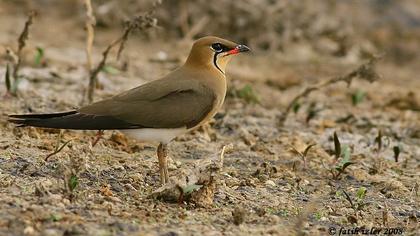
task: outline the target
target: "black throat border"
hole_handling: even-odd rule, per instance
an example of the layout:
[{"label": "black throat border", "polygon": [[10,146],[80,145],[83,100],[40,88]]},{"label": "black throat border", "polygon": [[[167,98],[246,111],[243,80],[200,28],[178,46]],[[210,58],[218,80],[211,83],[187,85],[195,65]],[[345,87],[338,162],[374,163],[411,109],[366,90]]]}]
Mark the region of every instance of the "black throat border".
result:
[{"label": "black throat border", "polygon": [[213,59],[213,63],[216,68],[224,75],[225,74],[220,68],[217,63],[217,56],[220,54],[217,52],[215,52]]}]

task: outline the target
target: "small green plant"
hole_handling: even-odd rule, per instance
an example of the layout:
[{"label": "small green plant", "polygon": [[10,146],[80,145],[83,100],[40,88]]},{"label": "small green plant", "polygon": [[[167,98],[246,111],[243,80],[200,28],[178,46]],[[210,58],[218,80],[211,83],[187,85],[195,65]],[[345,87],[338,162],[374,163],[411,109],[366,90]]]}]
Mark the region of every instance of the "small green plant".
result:
[{"label": "small green plant", "polygon": [[338,159],[339,159],[339,158],[341,154],[341,145],[338,137],[336,132],[334,132],[333,136],[334,142],[335,158]]},{"label": "small green plant", "polygon": [[300,103],[296,101],[297,102],[293,103],[292,107],[294,108],[292,108],[294,113],[296,114],[299,110],[301,106],[301,104]]},{"label": "small green plant", "polygon": [[115,75],[119,74],[120,72],[121,71],[116,68],[112,66],[108,65],[104,65],[101,70],[106,73],[108,74]]},{"label": "small green plant", "polygon": [[302,159],[304,166],[305,169],[306,167],[306,158],[309,151],[312,147],[316,145],[314,142],[313,144],[309,144],[305,149],[303,153],[299,151],[295,148],[292,146],[293,151],[299,155]]},{"label": "small green plant", "polygon": [[356,106],[361,103],[365,99],[366,95],[367,94],[363,91],[359,89],[360,90],[358,90],[354,93],[352,95],[352,103],[355,107]]},{"label": "small green plant", "polygon": [[180,193],[178,197],[178,203],[180,203],[180,204],[186,200],[187,201],[190,199],[193,193],[193,192],[197,191],[203,187],[203,185],[193,184],[189,185],[186,185],[188,186],[182,187],[178,186],[179,193]]},{"label": "small green plant", "polygon": [[267,213],[270,214],[275,214],[276,213],[276,209],[272,208],[273,207],[268,207],[266,210]]},{"label": "small green plant", "polygon": [[237,97],[242,99],[246,101],[247,103],[258,104],[260,103],[260,99],[259,98],[255,92],[251,85],[247,84],[241,89],[234,91],[234,95]]},{"label": "small green plant", "polygon": [[63,218],[59,215],[57,214],[51,214],[49,218],[52,222],[57,222],[61,220]]},{"label": "small green plant", "polygon": [[309,106],[307,110],[306,123],[307,123],[318,115],[321,110],[322,112],[322,109],[316,107],[316,103],[314,102],[312,102]]},{"label": "small green plant", "polygon": [[36,47],[36,53],[34,59],[34,63],[36,66],[40,66],[44,57],[44,49],[40,47]]},{"label": "small green plant", "polygon": [[342,190],[343,195],[344,193],[345,198],[350,204],[353,209],[356,213],[362,209],[367,204],[365,201],[367,190],[365,187],[360,187],[356,193],[356,195],[355,199],[352,199],[348,193],[344,190]]},{"label": "small green plant", "polygon": [[6,65],[5,82],[6,88],[8,93],[14,96],[16,95],[18,86],[19,80],[15,79],[11,79],[10,73],[10,69],[9,64]]},{"label": "small green plant", "polygon": [[202,186],[203,188],[203,185],[191,184],[193,185],[189,185],[183,188],[182,187],[182,191],[185,197],[185,195],[189,195],[194,191],[199,190]]},{"label": "small green plant", "polygon": [[335,174],[333,171],[333,177],[334,179],[338,179],[345,171],[346,168],[351,165],[355,164],[355,163],[350,161],[350,153],[349,148],[347,145],[343,145],[342,148],[342,154],[341,154],[343,158],[339,164],[335,166]]},{"label": "small green plant", "polygon": [[281,209],[281,210],[277,212],[277,215],[284,217],[288,217],[289,215],[289,211],[286,209]]},{"label": "small green plant", "polygon": [[356,195],[358,201],[363,201],[366,195],[367,191],[368,190],[364,187],[360,187],[357,192]]},{"label": "small green plant", "polygon": [[346,168],[351,165],[355,164],[356,163],[350,161],[351,154],[350,153],[350,148],[346,145],[341,145],[337,135],[335,131],[334,133],[334,137],[335,155],[337,162],[340,157],[342,157],[342,159],[334,168],[330,169],[333,179],[339,179],[340,176],[344,173]]},{"label": "small green plant", "polygon": [[71,175],[69,178],[68,183],[68,187],[71,193],[72,192],[73,192],[79,184],[79,180],[77,176],[75,175]]},{"label": "small green plant", "polygon": [[319,219],[320,221],[323,216],[322,212],[315,212],[314,214],[314,218],[319,221]]}]

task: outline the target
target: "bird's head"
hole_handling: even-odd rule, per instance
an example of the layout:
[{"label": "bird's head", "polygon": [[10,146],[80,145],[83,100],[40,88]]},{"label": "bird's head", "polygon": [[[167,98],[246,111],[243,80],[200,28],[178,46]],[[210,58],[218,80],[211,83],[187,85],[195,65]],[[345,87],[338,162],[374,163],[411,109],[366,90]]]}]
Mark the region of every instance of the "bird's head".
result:
[{"label": "bird's head", "polygon": [[186,62],[187,65],[196,66],[208,66],[213,67],[219,71],[224,74],[226,66],[232,57],[232,56],[242,52],[246,52],[251,50],[247,46],[235,43],[228,40],[212,36],[208,36],[199,39],[194,43],[191,50],[188,58]]}]

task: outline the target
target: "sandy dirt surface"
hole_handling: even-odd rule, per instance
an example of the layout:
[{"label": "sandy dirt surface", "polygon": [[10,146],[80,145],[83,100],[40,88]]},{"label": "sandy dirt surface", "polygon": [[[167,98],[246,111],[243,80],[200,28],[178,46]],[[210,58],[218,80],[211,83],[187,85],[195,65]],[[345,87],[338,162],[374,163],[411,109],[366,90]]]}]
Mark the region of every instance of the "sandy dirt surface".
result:
[{"label": "sandy dirt surface", "polygon": [[[4,81],[6,60],[2,57],[0,69],[0,211],[0,235],[252,235],[327,235],[331,232],[357,228],[389,230],[395,235],[419,235],[420,132],[420,67],[418,61],[401,64],[385,58],[378,63],[376,70],[383,78],[372,83],[355,79],[349,88],[344,82],[314,92],[302,100],[300,110],[290,114],[284,125],[279,125],[279,118],[292,98],[308,86],[347,73],[366,61],[318,55],[303,48],[280,52],[256,50],[251,54],[236,57],[228,68],[229,92],[224,107],[208,125],[174,140],[169,146],[171,188],[166,192],[160,188],[155,145],[131,140],[116,131],[106,131],[95,147],[91,145],[96,133],[88,131],[62,131],[33,128],[20,128],[6,121],[6,114],[63,111],[80,106],[88,80],[85,63],[83,22],[45,14],[37,18],[31,30],[30,38],[24,52],[25,61],[20,71],[23,78],[19,85],[18,97],[7,96]],[[99,74],[100,87],[96,92],[95,101],[160,77],[180,65],[187,56],[191,42],[176,40],[149,40],[133,35],[118,62],[113,52],[110,58],[110,69]],[[25,15],[3,9],[0,15],[0,45],[16,48],[16,41],[25,20]],[[118,29],[97,31],[93,61],[98,62],[106,45],[121,33]],[[334,131],[343,146],[347,148],[352,163],[338,177],[336,167],[342,160],[334,157]],[[44,48],[42,65],[35,65],[36,47]],[[69,140],[61,151],[45,160],[48,155]],[[303,158],[295,151],[303,152],[311,144],[315,144]],[[398,148],[400,152],[396,163],[395,153]],[[255,94],[260,102],[253,104]],[[312,111],[314,117],[306,121]],[[362,99],[354,98],[358,92]]]}]

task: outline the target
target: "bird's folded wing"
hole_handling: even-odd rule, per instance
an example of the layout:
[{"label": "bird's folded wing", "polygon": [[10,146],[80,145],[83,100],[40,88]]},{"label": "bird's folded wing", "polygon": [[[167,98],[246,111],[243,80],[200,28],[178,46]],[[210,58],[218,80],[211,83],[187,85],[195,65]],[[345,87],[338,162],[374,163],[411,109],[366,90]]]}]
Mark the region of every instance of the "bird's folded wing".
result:
[{"label": "bird's folded wing", "polygon": [[119,129],[139,127],[150,128],[174,128],[185,127],[190,128],[195,126],[203,120],[213,108],[215,100],[215,94],[208,88],[196,80],[172,80],[158,80],[136,88],[102,101],[84,107],[79,110],[79,114],[98,116],[105,121],[108,117],[111,123],[116,120],[125,122],[132,125],[128,127],[120,127]]}]

